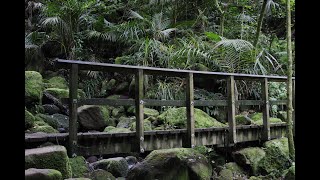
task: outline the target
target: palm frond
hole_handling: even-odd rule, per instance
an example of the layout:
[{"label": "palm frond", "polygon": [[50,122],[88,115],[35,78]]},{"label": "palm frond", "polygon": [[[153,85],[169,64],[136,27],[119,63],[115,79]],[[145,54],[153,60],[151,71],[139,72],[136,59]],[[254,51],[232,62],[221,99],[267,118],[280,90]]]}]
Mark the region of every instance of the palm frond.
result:
[{"label": "palm frond", "polygon": [[215,49],[221,46],[225,47],[229,47],[233,48],[237,51],[248,51],[253,49],[253,45],[249,42],[245,40],[239,39],[227,39],[222,37],[221,39],[222,40],[218,42],[214,45],[213,49]]},{"label": "palm frond", "polygon": [[131,10],[128,11],[129,18],[135,19],[139,19],[143,20],[144,19],[140,14],[135,11]]}]

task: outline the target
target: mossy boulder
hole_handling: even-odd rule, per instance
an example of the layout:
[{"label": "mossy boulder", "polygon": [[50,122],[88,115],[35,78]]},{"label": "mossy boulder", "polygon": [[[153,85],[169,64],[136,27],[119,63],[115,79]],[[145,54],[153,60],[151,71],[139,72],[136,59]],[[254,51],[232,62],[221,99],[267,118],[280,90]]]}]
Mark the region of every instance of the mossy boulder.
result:
[{"label": "mossy boulder", "polygon": [[[152,131],[152,126],[150,121],[146,120],[144,120],[144,125],[143,123],[144,127],[144,131]],[[131,125],[130,130],[135,131],[136,131],[136,122],[133,122]]]},{"label": "mossy boulder", "polygon": [[242,179],[246,179],[246,175],[242,168],[234,162],[229,162],[224,165],[222,169],[219,173],[219,176],[216,178],[219,180],[225,180]]},{"label": "mossy boulder", "polygon": [[116,179],[110,172],[100,169],[96,169],[98,170],[95,170],[89,173],[88,178],[92,179],[93,180],[116,180]]},{"label": "mossy boulder", "polygon": [[30,168],[26,170],[25,171],[25,180],[63,180],[62,178],[62,174],[58,170],[52,169],[42,169]]},{"label": "mossy boulder", "polygon": [[142,180],[158,179],[175,180],[209,180],[211,176],[212,172],[212,168],[207,158],[193,149],[189,148],[174,148],[172,149],[165,149],[152,151],[145,159],[143,162],[139,163],[132,168],[128,173],[127,180],[133,180],[137,179]]},{"label": "mossy boulder", "polygon": [[44,110],[44,113],[51,115],[53,114],[60,113],[60,108],[53,104],[45,104],[42,106]]},{"label": "mossy boulder", "polygon": [[55,169],[61,172],[62,176],[64,179],[73,177],[72,176],[72,172],[69,160],[66,149],[64,146],[57,145],[53,146],[50,146],[25,150],[25,169],[33,168],[44,169]]},{"label": "mossy boulder", "polygon": [[253,113],[249,115],[249,118],[254,121],[258,121],[263,119],[263,114],[259,112],[260,113]]},{"label": "mossy boulder", "polygon": [[43,88],[43,80],[42,76],[39,72],[33,71],[25,71],[25,103],[28,104],[30,103],[35,104],[41,104],[40,101],[41,103]]},{"label": "mossy boulder", "polygon": [[[282,123],[281,119],[277,118],[270,117],[269,120],[270,124]],[[261,119],[256,121],[255,122],[254,120],[252,124],[259,125],[263,125],[263,120]]]},{"label": "mossy boulder", "polygon": [[284,174],[284,178],[282,179],[287,180],[295,180],[295,165],[291,166]]},{"label": "mossy boulder", "polygon": [[135,117],[127,117],[123,116],[119,118],[119,122],[116,127],[119,128],[130,128],[131,126],[135,121]]},{"label": "mossy boulder", "polygon": [[124,133],[133,132],[129,129],[125,128],[114,128],[106,132],[109,133]]},{"label": "mossy boulder", "polygon": [[287,112],[285,111],[279,111],[277,115],[278,118],[285,122],[287,121]]},{"label": "mossy boulder", "polygon": [[113,89],[115,87],[116,81],[115,79],[111,79],[108,81],[103,81],[101,87],[101,93],[105,94],[109,91]]},{"label": "mossy boulder", "polygon": [[233,153],[235,162],[241,166],[245,171],[249,172],[250,175],[258,175],[259,171],[258,165],[260,164],[261,159],[263,159],[264,158],[266,154],[264,150],[258,147],[250,147],[242,149]]},{"label": "mossy boulder", "polygon": [[89,169],[86,163],[86,161],[84,157],[82,156],[76,156],[78,157],[71,158],[69,159],[71,168],[72,170],[72,177],[76,178],[80,177],[84,177],[87,172],[88,174],[89,170]]},{"label": "mossy boulder", "polygon": [[115,128],[114,126],[107,126],[104,130],[104,132],[107,132]]},{"label": "mossy boulder", "polygon": [[[60,100],[63,98],[69,98],[69,89],[53,88],[48,88],[44,90],[46,92],[52,95]],[[78,90],[78,97],[77,97],[78,99],[83,98],[85,98],[85,94],[83,90],[79,89]]]},{"label": "mossy boulder", "polygon": [[288,138],[280,138],[278,139],[274,139],[266,142],[262,145],[266,148],[279,148],[281,152],[282,151],[288,158],[289,156],[289,151],[288,142]]},{"label": "mossy boulder", "polygon": [[64,89],[68,89],[68,85],[66,80],[64,80],[66,79],[60,76],[56,76],[54,77],[53,77],[47,80],[44,80],[45,83],[45,87],[48,88],[55,88]]},{"label": "mossy boulder", "polygon": [[288,156],[283,149],[285,148],[281,148],[277,145],[273,144],[272,145],[268,145],[265,149],[265,156],[260,160],[259,165],[259,170],[262,175],[268,175],[272,173],[274,176],[279,177],[283,174],[283,172],[291,166],[291,161]]},{"label": "mossy boulder", "polygon": [[47,125],[36,125],[29,130],[33,133],[39,132],[50,133],[59,133],[59,131],[55,129],[51,126]]},{"label": "mossy boulder", "polygon": [[44,114],[37,114],[36,116],[40,118],[45,122],[51,126],[55,129],[62,128],[66,130],[64,131],[68,131],[69,127],[69,117],[65,115],[61,114],[46,115]]},{"label": "mossy boulder", "polygon": [[256,176],[252,176],[248,179],[251,180],[264,180],[261,178]]},{"label": "mossy boulder", "polygon": [[113,107],[112,111],[111,115],[112,113],[112,117],[118,118],[124,115],[125,115],[125,108],[122,106],[118,106],[120,107],[114,108]]},{"label": "mossy boulder", "polygon": [[[186,107],[182,107],[178,108],[171,108],[167,110],[160,115],[158,116],[158,120],[162,121],[165,123],[180,129],[185,128],[186,128]],[[200,109],[194,108],[195,128],[199,128],[218,127],[227,127],[227,125],[220,122],[210,116]]]},{"label": "mossy boulder", "polygon": [[237,115],[235,116],[236,124],[237,125],[250,125],[251,123],[251,119],[245,115]]},{"label": "mossy boulder", "polygon": [[25,110],[25,130],[33,127],[35,125],[34,121],[35,123],[35,118],[29,111]]},{"label": "mossy boulder", "polygon": [[159,112],[157,110],[149,108],[144,108],[144,118],[153,117],[155,117],[159,116]]},{"label": "mossy boulder", "polygon": [[102,110],[101,111],[101,107],[93,105],[83,105],[85,106],[81,106],[77,109],[78,113],[78,121],[81,126],[83,130],[94,130],[101,131],[106,127],[109,122],[109,119],[105,119],[106,115],[106,111]]},{"label": "mossy boulder", "polygon": [[113,176],[118,177],[126,177],[129,169],[128,168],[128,164],[125,158],[121,157],[115,157],[117,158],[113,158],[105,159],[92,163],[92,165],[94,168],[95,169],[102,169],[107,171],[111,173]]}]

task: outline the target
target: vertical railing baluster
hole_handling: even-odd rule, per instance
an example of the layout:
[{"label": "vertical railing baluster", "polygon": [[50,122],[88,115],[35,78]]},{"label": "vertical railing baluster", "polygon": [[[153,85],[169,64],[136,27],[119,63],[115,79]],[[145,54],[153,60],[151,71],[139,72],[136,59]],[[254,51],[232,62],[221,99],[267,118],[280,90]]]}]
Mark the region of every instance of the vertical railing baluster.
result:
[{"label": "vertical railing baluster", "polygon": [[77,152],[77,106],[78,100],[77,94],[78,88],[78,66],[77,64],[73,64],[72,63],[70,72],[69,91],[69,129],[68,153],[69,157],[70,157],[74,156]]},{"label": "vertical railing baluster", "polygon": [[268,79],[266,78],[264,78],[261,83],[262,93],[262,99],[264,103],[262,111],[263,115],[263,134],[262,136],[263,140],[270,140],[270,124],[269,117],[270,119],[269,112],[270,105],[269,104],[268,85]]},{"label": "vertical railing baluster", "polygon": [[145,150],[144,145],[144,127],[143,123],[144,119],[144,114],[143,95],[143,89],[144,85],[143,80],[143,71],[142,69],[138,69],[135,75],[135,96],[136,122],[136,143],[137,141],[136,147],[136,151],[138,151],[142,154]]},{"label": "vertical railing baluster", "polygon": [[293,135],[295,135],[295,80],[292,80],[293,86],[293,95],[292,93],[293,99],[292,97],[293,103],[293,110],[292,114],[293,126]]},{"label": "vertical railing baluster", "polygon": [[187,127],[186,142],[183,143],[183,147],[190,148],[196,147],[195,146],[195,129],[194,109],[194,90],[193,73],[188,73],[186,79],[187,80],[186,87],[186,111],[187,123]]},{"label": "vertical railing baluster", "polygon": [[235,108],[236,110],[235,101],[235,85],[234,76],[229,76],[227,79],[227,84],[228,102],[228,115],[229,133],[229,143],[235,143],[237,142],[236,137],[236,130],[235,113]]}]

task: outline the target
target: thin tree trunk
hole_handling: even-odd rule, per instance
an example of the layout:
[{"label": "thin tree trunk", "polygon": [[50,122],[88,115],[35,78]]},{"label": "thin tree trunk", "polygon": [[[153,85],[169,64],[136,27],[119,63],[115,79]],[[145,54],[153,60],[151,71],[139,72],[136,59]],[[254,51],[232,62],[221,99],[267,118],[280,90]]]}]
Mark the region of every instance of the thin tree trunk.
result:
[{"label": "thin tree trunk", "polygon": [[225,20],[224,12],[219,5],[218,0],[214,0],[215,5],[218,10],[220,13],[220,35],[223,36],[224,26],[224,18]]},{"label": "thin tree trunk", "polygon": [[258,24],[257,28],[254,42],[253,46],[256,47],[258,43],[259,38],[261,29],[262,28],[262,24],[266,8],[267,2],[269,0],[264,0],[263,3],[260,13],[259,19],[258,20]]},{"label": "thin tree trunk", "polygon": [[289,150],[289,154],[290,158],[294,161],[295,157],[295,150],[293,136],[293,131],[292,133],[293,125],[292,117],[293,111],[293,98],[292,83],[293,65],[292,56],[291,37],[291,15],[290,4],[290,0],[287,0],[287,45],[288,65],[288,72],[287,77],[288,75],[287,90],[287,94],[288,98],[287,105],[287,125],[288,123],[287,129],[287,133]]}]

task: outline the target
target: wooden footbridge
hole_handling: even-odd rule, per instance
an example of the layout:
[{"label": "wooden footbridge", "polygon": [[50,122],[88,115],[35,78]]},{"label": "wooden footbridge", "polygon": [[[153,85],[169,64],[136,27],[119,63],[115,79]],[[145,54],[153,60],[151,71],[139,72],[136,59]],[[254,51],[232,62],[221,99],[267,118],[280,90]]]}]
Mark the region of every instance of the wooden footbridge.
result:
[{"label": "wooden footbridge", "polygon": [[[286,101],[269,101],[268,92],[268,81],[286,82],[287,77],[229,73],[183,70],[159,68],[99,63],[81,61],[57,59],[56,63],[60,68],[70,69],[69,94],[69,133],[37,134],[25,134],[25,147],[30,148],[35,147],[47,141],[67,146],[69,156],[78,155],[96,155],[122,153],[139,152],[141,153],[152,150],[182,147],[192,147],[202,145],[229,145],[244,142],[262,140],[267,140],[284,137],[286,129],[286,123],[274,124],[270,124],[269,119],[269,107],[274,104],[279,105],[286,105]],[[89,133],[77,133],[77,108],[82,105],[99,105],[122,106],[135,106],[136,110],[136,132],[110,134],[105,132]],[[115,100],[103,98],[78,99],[77,95],[78,83],[78,75],[81,70],[86,70],[123,73],[135,75],[135,99],[121,99]],[[182,106],[186,107],[187,129],[143,131],[144,112],[144,106]],[[143,81],[144,75],[155,75],[170,76],[186,78],[186,100],[160,100],[144,99],[143,88]],[[228,109],[228,127],[222,128],[195,128],[194,111],[194,106],[226,106]],[[217,79],[225,79],[227,83],[228,100],[194,100],[194,78]],[[263,125],[236,125],[235,116],[236,105],[260,105],[263,110]],[[262,94],[262,100],[240,100],[236,101],[235,94],[235,80],[244,80],[257,81],[261,82]]]}]

